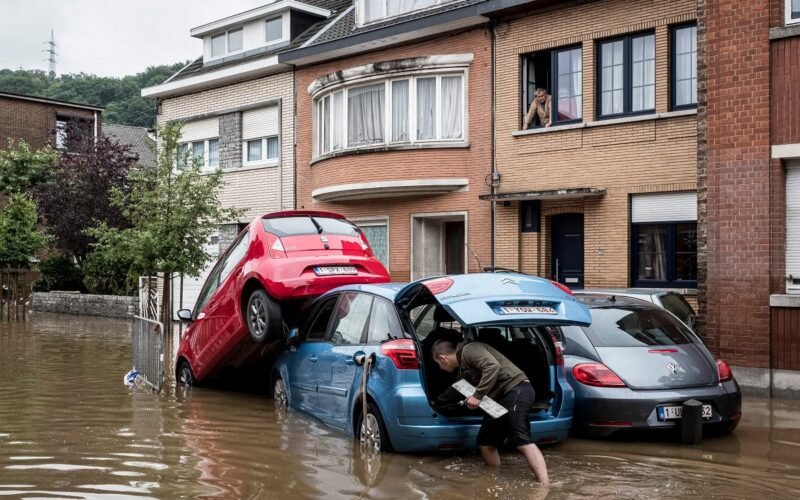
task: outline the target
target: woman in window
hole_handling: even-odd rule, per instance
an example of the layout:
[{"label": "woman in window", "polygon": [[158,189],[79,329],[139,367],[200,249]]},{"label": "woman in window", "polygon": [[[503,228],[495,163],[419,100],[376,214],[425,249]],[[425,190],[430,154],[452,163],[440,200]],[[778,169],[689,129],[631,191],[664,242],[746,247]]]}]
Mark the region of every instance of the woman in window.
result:
[{"label": "woman in window", "polygon": [[544,88],[537,88],[535,92],[535,96],[524,119],[524,129],[527,129],[536,117],[539,126],[549,127],[551,124],[551,97]]}]

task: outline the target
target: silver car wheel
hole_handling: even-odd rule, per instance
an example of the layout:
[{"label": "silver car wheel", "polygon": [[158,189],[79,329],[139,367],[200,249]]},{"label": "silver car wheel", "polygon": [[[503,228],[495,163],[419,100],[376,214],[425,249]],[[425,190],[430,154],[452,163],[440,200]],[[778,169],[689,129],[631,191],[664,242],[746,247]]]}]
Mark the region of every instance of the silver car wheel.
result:
[{"label": "silver car wheel", "polygon": [[367,413],[366,418],[363,419],[360,431],[360,441],[362,445],[376,452],[379,452],[381,447],[381,432],[380,425],[375,415],[371,413]]},{"label": "silver car wheel", "polygon": [[266,306],[260,298],[257,297],[252,300],[248,313],[251,330],[253,332],[259,337],[264,335],[267,322],[267,315]]}]

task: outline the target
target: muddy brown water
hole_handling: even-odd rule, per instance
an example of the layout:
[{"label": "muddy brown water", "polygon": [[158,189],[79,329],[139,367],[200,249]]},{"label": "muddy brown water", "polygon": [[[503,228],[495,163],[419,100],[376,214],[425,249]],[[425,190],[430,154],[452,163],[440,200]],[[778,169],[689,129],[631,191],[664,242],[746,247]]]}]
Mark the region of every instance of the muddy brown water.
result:
[{"label": "muddy brown water", "polygon": [[520,456],[504,456],[504,467],[498,471],[486,470],[478,455],[364,455],[350,439],[297,412],[275,413],[270,400],[259,394],[206,389],[180,390],[170,376],[164,393],[159,396],[128,390],[121,381],[132,361],[128,322],[36,314],[28,323],[0,323],[0,498],[199,498],[342,498],[598,498],[684,497],[703,498],[800,498],[800,402],[745,398],[742,423],[732,436],[705,440],[701,446],[689,447],[671,443],[606,442],[574,439],[544,450],[554,486],[546,492],[537,487]]}]

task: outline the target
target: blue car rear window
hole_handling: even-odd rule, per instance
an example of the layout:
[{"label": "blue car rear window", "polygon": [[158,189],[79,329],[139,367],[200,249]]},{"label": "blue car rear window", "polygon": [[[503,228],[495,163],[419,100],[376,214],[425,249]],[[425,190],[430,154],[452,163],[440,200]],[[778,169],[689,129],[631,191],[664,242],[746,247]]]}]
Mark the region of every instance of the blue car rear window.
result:
[{"label": "blue car rear window", "polygon": [[266,231],[279,237],[310,235],[322,234],[348,236],[358,236],[359,230],[357,227],[348,221],[326,217],[294,216],[290,217],[286,217],[263,219],[263,224]]},{"label": "blue car rear window", "polygon": [[591,309],[592,323],[590,327],[582,327],[592,343],[595,347],[624,347],[665,346],[687,344],[693,341],[690,333],[686,327],[665,311],[655,308],[619,307],[600,307]]}]

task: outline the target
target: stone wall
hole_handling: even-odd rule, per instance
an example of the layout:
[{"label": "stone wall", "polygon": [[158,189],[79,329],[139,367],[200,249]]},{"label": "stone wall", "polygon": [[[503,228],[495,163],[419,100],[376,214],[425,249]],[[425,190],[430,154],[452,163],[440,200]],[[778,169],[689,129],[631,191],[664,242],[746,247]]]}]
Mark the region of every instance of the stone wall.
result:
[{"label": "stone wall", "polygon": [[34,293],[30,309],[35,312],[43,312],[119,318],[129,318],[138,312],[138,297],[100,295],[82,294],[67,292],[51,292],[47,293]]}]

